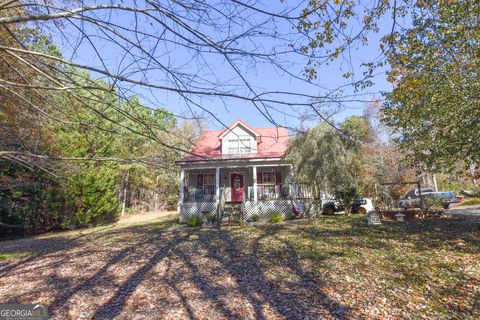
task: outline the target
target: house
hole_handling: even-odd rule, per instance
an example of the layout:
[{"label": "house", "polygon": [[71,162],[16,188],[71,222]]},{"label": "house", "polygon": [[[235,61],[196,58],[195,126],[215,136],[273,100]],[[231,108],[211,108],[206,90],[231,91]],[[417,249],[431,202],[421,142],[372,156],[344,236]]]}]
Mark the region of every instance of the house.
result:
[{"label": "house", "polygon": [[203,133],[189,155],[176,162],[180,167],[180,191],[179,210],[181,223],[185,221],[192,215],[204,215],[210,212],[218,212],[222,215],[235,212],[242,214],[241,220],[249,220],[254,214],[264,218],[271,211],[279,211],[287,214],[292,212],[292,198],[296,198],[293,175],[291,165],[285,162],[284,157],[288,147],[288,130],[283,127],[253,128],[241,120],[237,120],[224,130],[208,130]]}]

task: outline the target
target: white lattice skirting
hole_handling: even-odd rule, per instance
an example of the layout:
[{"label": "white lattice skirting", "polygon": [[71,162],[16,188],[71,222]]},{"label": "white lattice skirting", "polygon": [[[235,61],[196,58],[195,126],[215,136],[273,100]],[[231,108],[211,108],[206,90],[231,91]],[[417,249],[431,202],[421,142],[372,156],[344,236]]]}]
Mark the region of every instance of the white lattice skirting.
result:
[{"label": "white lattice skirting", "polygon": [[[262,221],[268,220],[270,213],[275,212],[281,213],[284,219],[287,219],[292,213],[292,200],[260,200],[256,202],[252,201],[244,201],[244,218],[245,222],[249,221],[253,216],[258,215]],[[207,215],[211,212],[215,212],[217,207],[216,202],[188,202],[180,205],[180,222],[185,223],[189,217],[196,215],[201,217],[206,222]],[[296,200],[295,203],[301,203],[304,201]]]}]

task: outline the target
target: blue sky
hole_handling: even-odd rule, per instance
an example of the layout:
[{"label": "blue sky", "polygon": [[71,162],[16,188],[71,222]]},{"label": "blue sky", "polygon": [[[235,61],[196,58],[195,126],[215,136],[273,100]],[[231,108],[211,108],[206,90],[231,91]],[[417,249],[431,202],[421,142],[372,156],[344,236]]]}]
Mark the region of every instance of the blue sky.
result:
[{"label": "blue sky", "polygon": [[[378,45],[379,35],[371,34],[368,45],[359,47],[351,52],[349,61],[338,59],[328,65],[324,64],[318,67],[318,79],[309,83],[294,78],[270,64],[255,64],[240,61],[236,67],[257,93],[265,91],[285,91],[313,95],[323,95],[331,89],[347,84],[352,80],[343,79],[342,74],[352,69],[360,74],[360,63],[371,61],[380,54]],[[152,65],[144,74],[135,73],[137,60],[124,52],[136,52],[135,48],[121,47],[112,43],[103,33],[87,24],[73,20],[85,33],[90,35],[90,42],[81,37],[78,29],[67,23],[62,31],[65,36],[58,32],[53,32],[53,39],[61,48],[64,56],[76,62],[103,68],[98,55],[102,56],[103,61],[109,70],[118,73],[127,74],[133,78],[157,85],[170,85],[164,70]],[[126,84],[121,84],[127,95],[138,94],[143,102],[153,108],[163,107],[175,114],[188,114],[190,110],[208,116],[208,125],[212,128],[221,128],[222,124],[200,108],[207,109],[224,124],[229,124],[239,117],[256,128],[273,125],[249,102],[232,98],[221,99],[192,96],[191,99],[200,106],[188,105],[184,98],[175,93]],[[124,32],[123,36],[136,40],[148,49],[161,63],[168,64],[173,70],[191,75],[199,75],[198,79],[212,81],[211,87],[224,81],[229,84],[221,88],[242,95],[250,94],[230,65],[222,56],[211,54],[202,55],[202,60],[192,58],[192,52],[179,46],[165,43],[156,44],[153,38],[139,36],[138,40],[131,32]],[[352,99],[369,100],[374,96],[381,97],[380,92],[389,90],[392,86],[385,81],[384,70],[378,70],[380,74],[375,77],[373,86],[356,93],[351,86],[345,86],[343,94],[352,95]],[[276,123],[290,127],[298,127],[302,110],[292,110],[288,107],[282,107],[277,111],[270,110]],[[277,40],[262,36],[251,39],[248,43],[238,42],[237,47],[250,49],[258,47],[261,52],[279,44]],[[306,59],[297,55],[288,55],[283,58],[289,72],[301,78]],[[343,104],[342,110],[333,117],[337,121],[341,121],[349,115],[362,114],[364,103],[357,101]],[[110,21],[119,25],[133,27],[134,16],[130,13],[121,12],[108,15]],[[139,19],[139,29],[146,32],[159,33],[163,31],[157,25],[151,25],[147,19]],[[222,29],[213,32],[200,23],[197,30],[208,33],[214,39],[222,39]],[[279,1],[269,1],[264,10],[275,11],[281,10],[286,4]],[[279,33],[285,32],[294,41],[296,37],[289,24],[283,25],[277,23]],[[389,29],[391,22],[388,17],[380,21],[380,29]],[[254,22],[261,22],[263,18],[260,14],[249,14],[249,18]],[[235,33],[243,30],[241,26],[232,29]],[[306,126],[313,126],[313,122],[305,122]],[[293,101],[299,101],[303,99],[292,97]],[[140,61],[143,68],[148,64]],[[72,47],[76,48],[74,55]]]}]

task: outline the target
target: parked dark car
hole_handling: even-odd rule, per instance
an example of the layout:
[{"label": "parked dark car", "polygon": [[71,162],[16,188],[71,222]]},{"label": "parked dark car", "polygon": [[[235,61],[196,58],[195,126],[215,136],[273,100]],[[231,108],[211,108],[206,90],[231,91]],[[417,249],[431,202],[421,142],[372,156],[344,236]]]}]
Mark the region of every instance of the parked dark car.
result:
[{"label": "parked dark car", "polygon": [[[352,206],[352,213],[366,214],[368,211],[373,210],[372,200],[367,198],[364,198],[355,200]],[[331,215],[336,212],[340,212],[345,210],[344,205],[340,203],[337,199],[333,198],[327,200],[323,206],[323,214],[327,215]]]}]

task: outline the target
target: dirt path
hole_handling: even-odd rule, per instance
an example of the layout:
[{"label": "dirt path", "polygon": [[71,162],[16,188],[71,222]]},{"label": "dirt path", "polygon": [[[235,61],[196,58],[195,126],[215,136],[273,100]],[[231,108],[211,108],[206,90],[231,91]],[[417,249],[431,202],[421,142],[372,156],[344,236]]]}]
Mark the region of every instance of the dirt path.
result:
[{"label": "dirt path", "polygon": [[162,220],[167,217],[174,217],[178,214],[174,211],[160,211],[156,212],[152,212],[140,214],[130,215],[125,216],[120,218],[116,224],[119,226],[129,226],[137,224],[154,223]]}]

